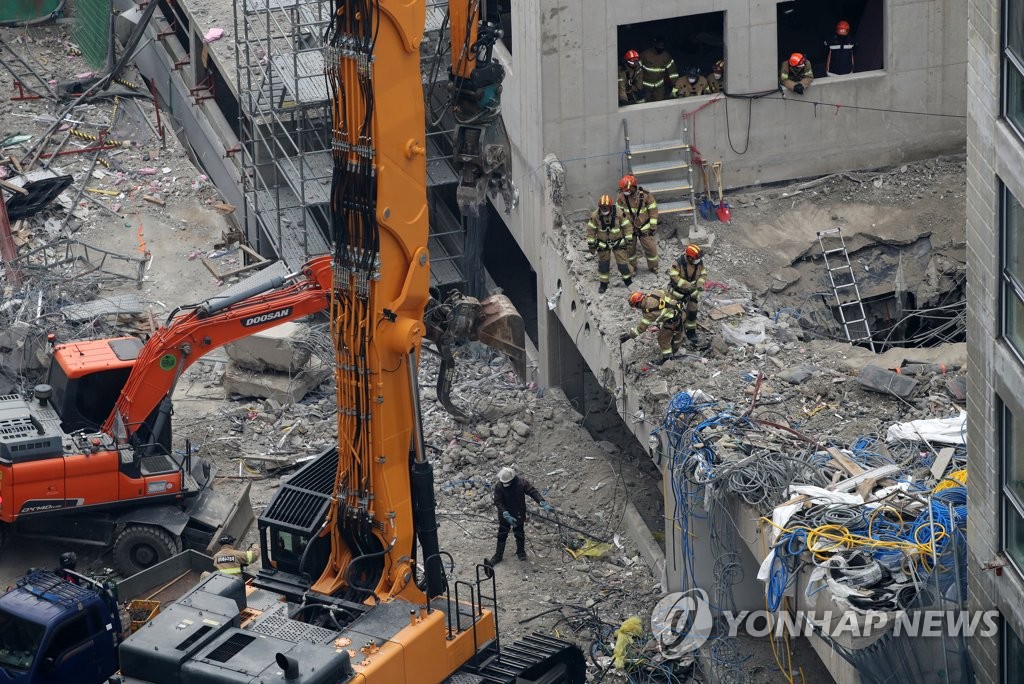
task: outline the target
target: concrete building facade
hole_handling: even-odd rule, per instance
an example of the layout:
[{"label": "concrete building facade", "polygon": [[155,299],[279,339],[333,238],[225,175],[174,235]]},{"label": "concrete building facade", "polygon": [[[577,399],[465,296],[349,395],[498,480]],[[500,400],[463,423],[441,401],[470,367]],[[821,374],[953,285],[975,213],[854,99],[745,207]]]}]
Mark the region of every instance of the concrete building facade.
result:
[{"label": "concrete building facade", "polygon": [[1019,0],[972,0],[969,4],[969,29],[967,201],[969,395],[968,450],[970,457],[968,540],[970,609],[999,611],[1002,618],[998,637],[973,640],[970,646],[978,682],[1014,682],[1024,678],[1024,513],[1024,495],[1021,484],[1024,467],[1024,210],[1024,104],[1021,100],[1024,67],[1024,3]]},{"label": "concrete building facade", "polygon": [[[705,160],[724,160],[726,186],[746,186],[858,168],[876,167],[963,150],[966,124],[966,6],[955,0],[867,2],[879,13],[877,42],[883,69],[816,80],[804,96],[778,92],[779,52],[780,18],[792,1],[695,0],[687,3],[647,0],[629,3],[575,0],[527,0],[511,4],[512,51],[497,51],[508,72],[504,87],[503,114],[513,146],[515,178],[521,192],[520,208],[504,221],[536,272],[541,380],[564,387],[569,397],[582,392],[586,368],[606,390],[622,391],[616,342],[603,336],[589,311],[585,289],[573,278],[561,253],[574,246],[565,233],[601,193],[611,191],[624,170],[624,121],[633,144],[665,141],[693,134]],[[723,55],[727,63],[727,92],[752,95],[748,98],[696,97],[619,107],[616,86],[622,30],[637,22],[656,27],[659,20],[721,12]],[[628,395],[617,406],[638,439],[645,444],[659,416],[640,418],[640,403]],[[564,174],[560,205],[553,202],[551,176]],[[669,574],[666,585],[675,589],[680,581]]]},{"label": "concrete building facade", "polygon": [[[863,32],[874,31],[883,68],[840,77],[818,78],[804,96],[778,92],[780,55],[799,50],[820,62],[824,35],[808,33],[795,40],[780,31],[779,19],[794,2],[731,0],[693,0],[684,3],[656,0],[623,3],[610,0],[531,0],[513,3],[511,21],[515,44],[505,88],[504,115],[515,143],[522,146],[522,168],[531,172],[543,162],[531,149],[540,146],[559,157],[566,166],[569,195],[578,200],[595,196],[621,176],[624,120],[628,125],[632,143],[657,142],[681,137],[684,127],[691,128],[704,158],[724,160],[726,186],[738,187],[828,173],[838,170],[879,167],[963,149],[966,99],[966,6],[955,0],[882,0],[866,3]],[[727,63],[727,91],[740,98],[695,97],[619,107],[616,95],[617,69],[621,56],[619,38],[629,26],[644,25],[650,34],[677,17],[718,13],[722,29],[720,55]],[[905,112],[950,115],[922,117]],[[695,62],[676,60],[681,69]]]}]

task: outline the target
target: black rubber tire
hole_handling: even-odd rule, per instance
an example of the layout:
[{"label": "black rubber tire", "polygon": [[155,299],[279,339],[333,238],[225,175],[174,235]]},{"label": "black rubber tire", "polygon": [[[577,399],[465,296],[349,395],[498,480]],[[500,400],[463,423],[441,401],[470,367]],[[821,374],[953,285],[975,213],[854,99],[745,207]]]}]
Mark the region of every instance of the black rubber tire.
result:
[{"label": "black rubber tire", "polygon": [[146,525],[132,525],[125,528],[117,538],[113,548],[113,553],[115,568],[124,577],[129,577],[158,563],[171,557],[180,551],[181,542],[164,529]]},{"label": "black rubber tire", "polygon": [[0,548],[3,548],[7,541],[10,532],[9,528],[9,524],[5,522],[0,522]]}]

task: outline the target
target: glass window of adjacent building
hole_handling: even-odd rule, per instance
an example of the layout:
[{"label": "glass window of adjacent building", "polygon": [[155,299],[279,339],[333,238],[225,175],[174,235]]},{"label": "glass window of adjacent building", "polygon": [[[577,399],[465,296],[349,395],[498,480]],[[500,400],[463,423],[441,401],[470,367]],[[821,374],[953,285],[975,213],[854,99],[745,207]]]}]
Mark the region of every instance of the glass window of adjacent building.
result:
[{"label": "glass window of adjacent building", "polygon": [[1019,569],[1024,571],[1024,421],[1024,414],[1016,413],[1004,403],[999,403],[999,444],[1003,462],[1002,470],[1003,474],[1003,548]]},{"label": "glass window of adjacent building", "polygon": [[1003,637],[1003,671],[1002,682],[1015,684],[1024,681],[1024,643],[1004,618],[1001,622],[1003,628],[1001,630]]},{"label": "glass window of adjacent building", "polygon": [[1015,196],[1004,186],[1002,190],[1002,219],[1001,223],[1002,241],[1002,263],[1001,272],[1002,290],[1001,294],[1002,310],[1002,335],[1023,359],[1024,357],[1024,208]]},{"label": "glass window of adjacent building", "polygon": [[1017,0],[1004,0],[1003,55],[1003,115],[1017,130],[1020,134],[1024,135],[1024,2]]}]

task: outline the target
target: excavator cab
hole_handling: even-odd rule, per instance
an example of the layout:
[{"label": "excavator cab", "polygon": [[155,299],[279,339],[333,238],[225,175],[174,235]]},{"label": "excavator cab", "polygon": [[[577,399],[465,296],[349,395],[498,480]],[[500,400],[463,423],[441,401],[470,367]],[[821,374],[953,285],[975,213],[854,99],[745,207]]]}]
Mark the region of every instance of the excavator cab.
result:
[{"label": "excavator cab", "polygon": [[65,432],[74,432],[78,430],[98,430],[110,414],[133,368],[143,345],[142,341],[133,337],[71,342],[55,346],[52,353],[47,380],[52,392],[50,403],[61,420],[61,425]]}]

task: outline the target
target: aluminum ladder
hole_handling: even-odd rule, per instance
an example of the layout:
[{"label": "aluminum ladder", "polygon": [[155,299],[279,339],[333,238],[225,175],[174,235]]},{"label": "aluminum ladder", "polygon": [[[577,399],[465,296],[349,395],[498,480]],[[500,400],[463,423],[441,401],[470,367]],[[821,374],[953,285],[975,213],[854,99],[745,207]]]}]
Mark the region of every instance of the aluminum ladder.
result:
[{"label": "aluminum ladder", "polygon": [[[852,343],[866,343],[873,353],[877,351],[874,343],[856,278],[841,229],[836,227],[831,229],[817,232],[818,241],[822,251],[823,259],[836,302],[838,317],[848,341]],[[825,246],[827,241],[831,246]]]},{"label": "aluminum ladder", "polygon": [[688,141],[690,131],[684,127],[681,138],[668,141],[631,145],[627,123],[623,118],[623,129],[625,145],[625,162],[626,172],[635,176],[642,187],[654,194],[658,204],[659,216],[680,214],[689,217],[696,229],[696,206],[693,183],[691,145]]}]

